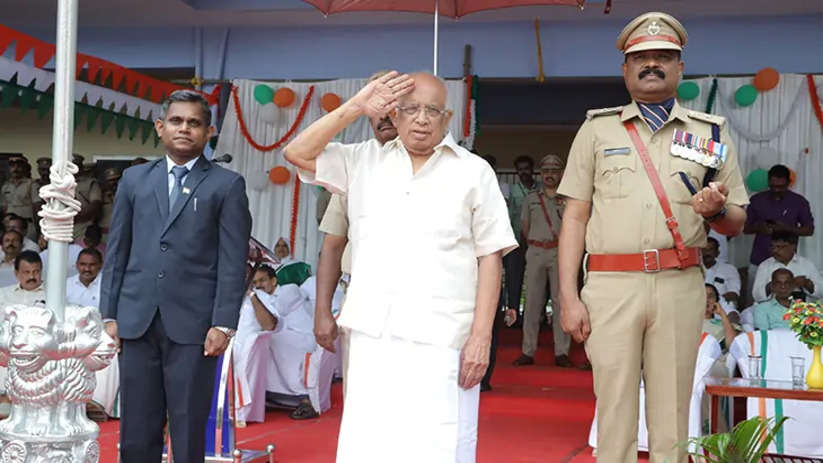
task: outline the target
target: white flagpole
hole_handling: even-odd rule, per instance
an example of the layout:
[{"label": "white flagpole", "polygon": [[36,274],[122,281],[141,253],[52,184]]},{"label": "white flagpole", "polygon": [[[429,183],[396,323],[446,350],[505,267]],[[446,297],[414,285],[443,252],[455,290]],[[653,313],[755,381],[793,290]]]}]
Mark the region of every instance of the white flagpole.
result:
[{"label": "white flagpole", "polygon": [[434,34],[433,67],[433,73],[436,77],[438,74],[438,33],[439,25],[438,27],[439,7],[439,0],[435,0],[434,19]]},{"label": "white flagpole", "polygon": [[[73,146],[74,116],[74,87],[76,63],[76,48],[78,0],[59,0],[57,21],[53,132],[52,149],[52,163],[64,172]],[[68,251],[68,243],[50,239],[49,246],[49,258],[47,262],[46,297],[46,305],[54,314],[58,321],[64,320]]]}]

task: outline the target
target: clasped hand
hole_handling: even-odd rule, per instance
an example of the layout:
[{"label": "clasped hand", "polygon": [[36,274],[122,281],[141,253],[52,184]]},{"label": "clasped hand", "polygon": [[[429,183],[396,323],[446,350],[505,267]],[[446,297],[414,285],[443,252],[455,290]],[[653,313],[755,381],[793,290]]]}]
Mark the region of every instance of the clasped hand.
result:
[{"label": "clasped hand", "polygon": [[691,204],[694,212],[704,217],[710,217],[720,212],[725,204],[728,193],[728,188],[720,182],[710,182],[708,186],[694,194],[691,200]]}]

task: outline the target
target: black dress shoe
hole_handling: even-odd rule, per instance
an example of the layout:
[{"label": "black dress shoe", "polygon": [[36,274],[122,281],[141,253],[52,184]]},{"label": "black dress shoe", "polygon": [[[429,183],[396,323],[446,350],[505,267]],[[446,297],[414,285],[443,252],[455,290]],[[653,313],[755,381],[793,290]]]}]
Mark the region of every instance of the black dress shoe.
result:
[{"label": "black dress shoe", "polygon": [[525,354],[521,354],[518,358],[513,361],[513,365],[516,366],[534,365],[534,358],[531,356]]},{"label": "black dress shoe", "polygon": [[561,355],[555,357],[555,365],[562,368],[571,368],[574,366],[570,360],[567,355]]}]

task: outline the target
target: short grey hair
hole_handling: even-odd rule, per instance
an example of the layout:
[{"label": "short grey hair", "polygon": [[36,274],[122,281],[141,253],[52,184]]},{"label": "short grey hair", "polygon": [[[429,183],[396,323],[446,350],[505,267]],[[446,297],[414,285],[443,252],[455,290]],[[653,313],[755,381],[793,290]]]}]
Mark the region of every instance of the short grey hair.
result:
[{"label": "short grey hair", "polygon": [[164,120],[169,107],[173,102],[179,102],[200,103],[202,107],[204,120],[206,126],[209,126],[211,121],[211,110],[208,102],[203,95],[195,91],[186,89],[183,89],[172,92],[162,104],[159,119]]}]

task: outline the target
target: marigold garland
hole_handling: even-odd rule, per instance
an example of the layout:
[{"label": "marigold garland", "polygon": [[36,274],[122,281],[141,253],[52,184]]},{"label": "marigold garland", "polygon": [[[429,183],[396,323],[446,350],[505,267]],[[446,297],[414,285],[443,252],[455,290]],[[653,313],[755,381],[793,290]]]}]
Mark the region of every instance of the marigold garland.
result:
[{"label": "marigold garland", "polygon": [[295,243],[298,217],[297,216],[299,206],[300,190],[301,182],[299,178],[295,178],[295,183],[293,197],[290,227],[290,238],[289,247],[292,257],[294,257],[295,249]]},{"label": "marigold garland", "polygon": [[823,110],[821,106],[814,79],[813,75],[809,74],[806,77],[807,79],[811,102],[813,109],[818,120],[823,129]]},{"label": "marigold garland", "polygon": [[238,87],[235,86],[232,88],[233,100],[236,113],[241,132],[248,142],[256,149],[260,151],[266,152],[274,150],[281,146],[294,134],[304,117],[315,88],[312,84],[303,101],[297,117],[293,124],[283,137],[271,145],[262,145],[255,142],[248,130],[244,120],[242,111],[239,100],[238,91]]}]

